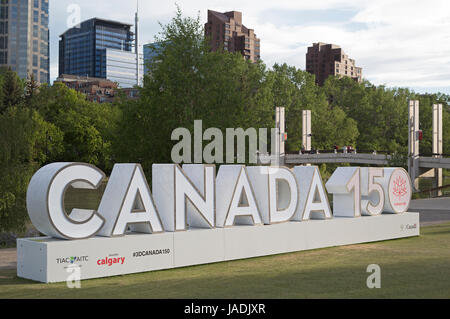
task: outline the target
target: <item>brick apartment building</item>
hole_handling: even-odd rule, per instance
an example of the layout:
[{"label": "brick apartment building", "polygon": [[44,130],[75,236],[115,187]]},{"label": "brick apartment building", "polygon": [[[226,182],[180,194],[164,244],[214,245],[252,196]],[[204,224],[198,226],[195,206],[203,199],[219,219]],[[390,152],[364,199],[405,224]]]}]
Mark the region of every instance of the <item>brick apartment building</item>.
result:
[{"label": "brick apartment building", "polygon": [[312,47],[309,47],[306,55],[306,71],[316,76],[316,83],[321,86],[323,85],[325,81],[329,76],[350,77],[356,81],[361,82],[362,80],[362,68],[356,67],[355,60],[349,58],[339,46],[332,44],[327,44],[319,42],[320,43],[314,43]]},{"label": "brick apartment building", "polygon": [[230,52],[240,52],[244,57],[252,62],[257,62],[260,58],[260,39],[258,39],[253,29],[249,29],[242,24],[242,13],[240,12],[234,11],[222,13],[210,10],[208,10],[208,21],[205,25],[205,34],[210,40],[211,47],[212,51],[216,51],[222,48]]},{"label": "brick apartment building", "polygon": [[86,99],[92,102],[103,103],[112,103],[115,99],[119,97],[119,92],[123,92],[124,96],[130,99],[136,99],[138,96],[138,90],[134,88],[128,88],[118,89],[118,83],[102,78],[84,77],[73,75],[61,75],[56,81],[64,84],[68,87],[86,95]]}]

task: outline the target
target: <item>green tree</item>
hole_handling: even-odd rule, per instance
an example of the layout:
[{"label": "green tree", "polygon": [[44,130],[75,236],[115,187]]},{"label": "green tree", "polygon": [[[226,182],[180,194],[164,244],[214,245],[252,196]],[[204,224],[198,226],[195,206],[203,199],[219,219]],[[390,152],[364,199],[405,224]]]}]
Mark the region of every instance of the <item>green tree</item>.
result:
[{"label": "green tree", "polygon": [[171,150],[175,143],[171,141],[172,132],[177,128],[187,128],[193,133],[194,120],[203,120],[203,128],[215,127],[221,129],[224,134],[226,128],[273,127],[273,110],[270,83],[266,76],[265,66],[261,63],[252,64],[240,55],[222,51],[210,52],[207,40],[204,36],[204,31],[199,18],[183,17],[179,7],[176,15],[168,25],[162,26],[162,31],[156,39],[159,44],[158,53],[149,66],[149,73],[145,75],[144,85],[138,101],[122,103],[123,116],[120,127],[120,140],[116,143],[118,158],[122,161],[140,161],[149,175],[152,163],[171,162]]},{"label": "green tree", "polygon": [[34,98],[38,92],[39,86],[39,84],[35,79],[33,74],[31,74],[29,79],[26,81],[25,96],[25,102],[28,107],[31,107],[33,102]]},{"label": "green tree", "polygon": [[313,132],[312,143],[313,148],[330,150],[336,145],[355,145],[357,139],[359,134],[356,122],[347,116],[345,112],[338,106],[329,105],[326,96],[323,92],[315,83],[315,77],[307,72],[289,66],[285,64],[281,65],[275,64],[270,74],[274,77],[273,90],[274,104],[278,106],[284,106],[286,109],[286,121],[288,136],[287,149],[291,152],[297,152],[301,149],[302,143],[302,110],[312,110],[312,128]]},{"label": "green tree", "polygon": [[[26,204],[26,192],[29,181],[31,177],[41,164],[45,162],[49,153],[59,153],[62,149],[62,133],[53,125],[44,121],[38,113],[27,108],[19,107],[9,107],[0,117],[0,231],[24,231],[27,219]],[[51,144],[46,139],[51,136]],[[49,149],[46,151],[44,147],[46,143]]]},{"label": "green tree", "polygon": [[63,83],[55,83],[52,87],[42,86],[38,95],[33,99],[33,103],[42,115],[45,120],[55,125],[63,133],[64,139],[64,151],[50,160],[57,161],[71,162],[72,161],[89,163],[97,166],[107,171],[112,168],[112,141],[115,137],[116,129],[120,114],[119,108],[113,104],[105,103],[101,104],[87,101],[84,95],[68,88]]},{"label": "green tree", "polygon": [[443,104],[443,140],[444,154],[450,154],[450,138],[449,134],[450,130],[450,117],[449,98],[447,95],[439,94],[416,94],[415,99],[419,100],[420,106],[420,128],[423,132],[423,139],[420,143],[420,153],[430,156],[434,150],[432,144],[433,138],[432,134],[433,106],[435,104]]},{"label": "green tree", "polygon": [[340,78],[330,77],[325,83],[323,89],[332,107],[339,107],[344,110],[348,117],[356,121],[360,135],[358,136],[356,147],[361,150],[366,151],[374,151],[372,150],[393,152],[407,154],[408,127],[408,100],[412,94],[406,89],[388,89],[383,86],[377,87],[366,81],[362,83],[358,83],[348,77]]},{"label": "green tree", "polygon": [[10,67],[0,67],[0,76],[2,79],[0,83],[1,85],[0,96],[1,100],[0,107],[0,113],[3,113],[8,107],[15,106],[19,104],[23,101],[24,95],[24,82],[18,77],[17,73],[12,71]]}]

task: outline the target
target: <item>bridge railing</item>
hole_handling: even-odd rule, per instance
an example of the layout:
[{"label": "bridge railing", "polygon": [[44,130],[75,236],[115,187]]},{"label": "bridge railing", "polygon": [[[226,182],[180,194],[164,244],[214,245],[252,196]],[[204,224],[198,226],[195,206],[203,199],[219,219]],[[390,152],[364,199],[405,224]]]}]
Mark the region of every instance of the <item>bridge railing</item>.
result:
[{"label": "bridge railing", "polygon": [[[450,184],[448,185],[447,185],[440,187],[429,189],[415,193],[418,195],[429,195],[429,198],[446,197],[448,197],[450,194]],[[442,194],[442,196],[434,196],[434,194],[438,194],[440,191]],[[446,190],[448,190],[447,192],[443,192]]]},{"label": "bridge railing", "polygon": [[379,154],[384,155],[392,155],[392,152],[388,151],[366,150],[355,150],[345,151],[342,149],[333,150],[335,149],[331,150],[321,150],[301,151],[295,152],[289,151],[291,152],[286,152],[286,155],[298,155],[305,154],[309,155],[324,154],[371,154],[375,155]]},{"label": "bridge railing", "polygon": [[423,153],[419,154],[419,157],[432,157],[436,156],[445,157],[450,157],[450,154],[446,154],[442,153],[444,154],[434,153]]}]

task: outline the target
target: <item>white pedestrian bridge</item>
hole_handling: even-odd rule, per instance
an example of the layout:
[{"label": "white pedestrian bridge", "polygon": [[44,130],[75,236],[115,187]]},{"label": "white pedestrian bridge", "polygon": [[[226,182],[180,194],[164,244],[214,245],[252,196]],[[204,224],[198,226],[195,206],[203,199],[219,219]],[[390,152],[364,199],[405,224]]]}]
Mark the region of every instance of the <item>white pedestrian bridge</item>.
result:
[{"label": "white pedestrian bridge", "polygon": [[330,153],[326,154],[289,154],[285,155],[284,161],[285,165],[298,165],[313,164],[334,163],[339,164],[346,163],[355,164],[378,165],[388,165],[391,160],[391,155],[365,154],[359,154],[349,153],[345,154],[341,153]]}]

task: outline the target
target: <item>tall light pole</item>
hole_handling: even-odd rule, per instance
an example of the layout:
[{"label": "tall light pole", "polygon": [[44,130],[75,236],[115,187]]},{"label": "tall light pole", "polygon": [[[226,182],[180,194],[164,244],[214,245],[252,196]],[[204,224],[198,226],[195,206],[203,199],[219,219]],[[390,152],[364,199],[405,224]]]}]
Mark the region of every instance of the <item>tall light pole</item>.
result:
[{"label": "tall light pole", "polygon": [[[442,158],[443,148],[443,108],[442,104],[434,104],[433,107],[433,122],[432,126],[433,132],[433,157],[438,158]],[[439,188],[443,186],[443,168],[436,168],[434,174],[435,174],[434,179],[434,187]],[[442,190],[438,190],[436,194],[438,197],[442,196]]]},{"label": "tall light pole", "polygon": [[283,165],[284,163],[285,149],[285,142],[286,138],[285,132],[286,134],[285,115],[285,108],[283,107],[276,107],[276,150],[277,166]]},{"label": "tall light pole", "polygon": [[420,154],[419,133],[420,129],[419,120],[420,120],[419,115],[420,117],[419,107],[420,105],[418,100],[410,100],[409,103],[409,149],[408,168],[415,191],[419,191],[419,181],[418,179],[420,175],[419,160]]}]

